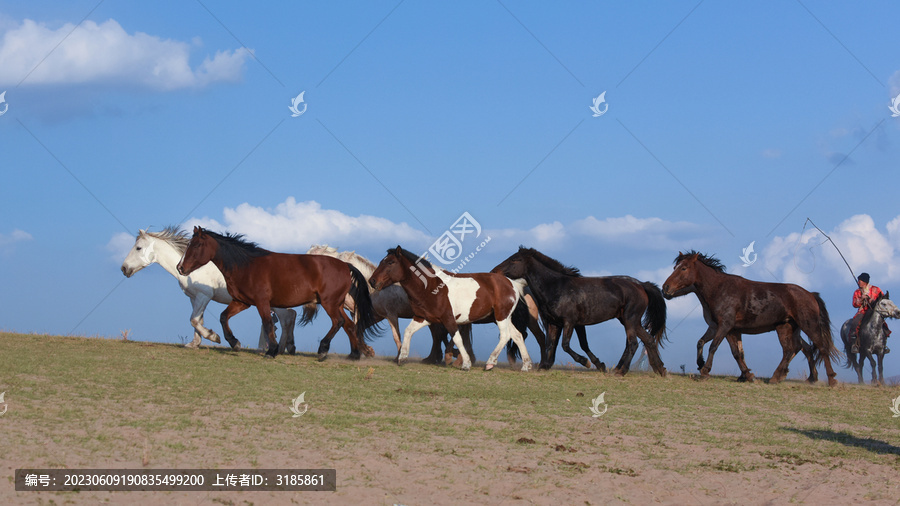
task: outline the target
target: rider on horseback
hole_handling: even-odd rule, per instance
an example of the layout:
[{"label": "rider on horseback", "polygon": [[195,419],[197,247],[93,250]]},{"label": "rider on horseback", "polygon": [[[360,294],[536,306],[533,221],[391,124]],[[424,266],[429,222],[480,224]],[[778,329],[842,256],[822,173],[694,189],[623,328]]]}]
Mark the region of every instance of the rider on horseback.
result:
[{"label": "rider on horseback", "polygon": [[[853,307],[859,308],[857,314],[854,316],[851,333],[849,337],[853,342],[850,353],[859,353],[859,340],[858,331],[863,316],[867,311],[875,300],[882,295],[881,289],[874,285],[869,284],[870,276],[868,273],[863,273],[858,276],[858,284],[859,288],[854,293],[852,301]],[[885,339],[890,336],[891,332],[885,320],[884,327]],[[883,353],[888,353],[891,351],[885,345]]]}]

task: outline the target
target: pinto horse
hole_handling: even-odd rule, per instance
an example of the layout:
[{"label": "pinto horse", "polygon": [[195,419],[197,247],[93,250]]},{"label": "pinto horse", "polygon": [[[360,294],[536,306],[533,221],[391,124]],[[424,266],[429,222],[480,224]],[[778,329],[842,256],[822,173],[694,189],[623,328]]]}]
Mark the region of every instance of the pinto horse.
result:
[{"label": "pinto horse", "polygon": [[[753,376],[744,361],[740,334],[758,334],[776,330],[783,350],[783,358],[770,380],[777,384],[787,376],[789,363],[798,352],[803,351],[809,361],[810,369],[809,382],[814,383],[817,379],[816,366],[824,360],[829,386],[838,384],[830,360],[839,358],[839,352],[833,342],[828,312],[819,294],[810,292],[795,284],[776,283],[752,281],[736,275],[726,273],[719,259],[692,251],[678,254],[673,272],[663,284],[663,295],[668,299],[695,292],[701,304],[708,329],[698,342],[698,367],[703,378],[709,377],[714,354],[722,339],[727,337],[741,372],[741,379],[752,381]],[[712,340],[706,361],[702,357],[704,344]],[[807,345],[800,337],[801,329],[810,339],[814,346]]]},{"label": "pinto horse", "polygon": [[[559,262],[531,248],[520,247],[518,251],[491,270],[513,279],[524,279],[533,293],[547,331],[546,358],[542,356],[541,369],[549,369],[554,362],[557,343],[562,332],[562,347],[579,363],[586,366],[587,360],[569,347],[573,331],[578,330],[580,343],[588,354],[583,327],[617,318],[626,329],[626,348],[616,368],[616,374],[625,375],[630,367],[631,360],[638,347],[637,338],[641,339],[648,353],[648,358],[652,369],[663,377],[667,374],[658,350],[665,335],[666,306],[658,287],[652,283],[639,281],[627,276],[583,277],[576,268],[566,267]],[[599,362],[591,353],[592,361]]]},{"label": "pinto horse", "polygon": [[369,282],[377,290],[397,282],[406,292],[415,317],[405,330],[401,349],[398,355],[398,363],[403,364],[408,356],[411,336],[418,330],[433,323],[441,323],[452,336],[463,360],[462,370],[471,369],[471,359],[464,345],[459,329],[460,324],[472,323],[490,317],[495,321],[500,331],[499,343],[487,360],[485,370],[491,370],[496,364],[500,352],[511,338],[521,352],[523,362],[522,371],[531,370],[531,360],[525,347],[522,335],[512,322],[513,313],[523,295],[524,283],[513,281],[503,275],[492,273],[454,274],[435,267],[429,262],[398,246],[390,250],[372,275]]},{"label": "pinto horse", "polygon": [[[226,281],[227,289],[233,300],[223,312],[220,319],[226,339],[233,348],[240,347],[227,322],[230,318],[252,305],[256,306],[268,336],[269,345],[266,355],[274,358],[278,352],[271,315],[271,307],[287,308],[317,302],[321,304],[332,321],[332,327],[319,344],[318,359],[325,360],[332,338],[341,326],[349,337],[351,348],[350,359],[359,359],[361,347],[369,357],[375,354],[365,342],[374,327],[375,316],[363,275],[354,267],[337,259],[316,255],[290,254],[271,252],[243,239],[242,235],[220,234],[195,227],[190,242],[178,267],[178,272],[187,275],[211,261],[222,273]],[[345,317],[342,308],[346,295],[355,290],[357,323]]]},{"label": "pinto horse", "polygon": [[[865,313],[860,321],[858,330],[859,340],[859,359],[857,363],[857,354],[851,352],[852,342],[849,336],[855,318],[848,319],[841,327],[841,336],[847,358],[846,367],[852,367],[858,374],[858,383],[863,384],[864,382],[862,373],[865,359],[868,358],[872,369],[872,384],[884,384],[883,369],[884,349],[886,345],[886,339],[883,328],[885,318],[900,318],[900,309],[889,298],[889,292],[880,296],[870,304],[869,310]],[[877,356],[877,369],[875,358]]]}]

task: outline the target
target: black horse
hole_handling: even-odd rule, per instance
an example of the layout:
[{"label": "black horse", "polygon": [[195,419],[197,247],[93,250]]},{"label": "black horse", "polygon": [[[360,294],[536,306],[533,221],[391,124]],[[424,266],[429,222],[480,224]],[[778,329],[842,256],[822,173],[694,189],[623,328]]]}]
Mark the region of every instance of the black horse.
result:
[{"label": "black horse", "polygon": [[[877,384],[884,384],[883,369],[884,350],[886,346],[886,337],[884,331],[884,321],[886,317],[900,318],[900,309],[889,298],[889,292],[880,296],[872,302],[860,321],[858,333],[859,341],[859,358],[857,362],[857,353],[850,353],[851,345],[849,334],[855,318],[848,319],[841,327],[841,336],[847,358],[846,367],[851,367],[857,372],[859,384],[864,383],[862,372],[864,361],[867,357],[872,368],[872,383]],[[876,373],[876,364],[875,357],[877,357],[877,376]]]},{"label": "black horse", "polygon": [[[581,340],[584,327],[617,318],[626,329],[626,348],[614,372],[622,376],[628,372],[640,338],[648,352],[649,362],[654,371],[663,376],[667,373],[658,351],[665,336],[666,305],[659,287],[649,282],[642,282],[627,276],[583,277],[576,268],[569,267],[531,248],[520,247],[518,251],[492,270],[514,279],[525,279],[533,293],[547,333],[546,357],[542,357],[540,368],[548,369],[554,364],[556,347],[562,332],[562,348],[582,365],[586,365],[587,359],[573,351],[569,345],[573,331],[580,327],[579,336]],[[584,339],[581,346],[590,354]]]}]

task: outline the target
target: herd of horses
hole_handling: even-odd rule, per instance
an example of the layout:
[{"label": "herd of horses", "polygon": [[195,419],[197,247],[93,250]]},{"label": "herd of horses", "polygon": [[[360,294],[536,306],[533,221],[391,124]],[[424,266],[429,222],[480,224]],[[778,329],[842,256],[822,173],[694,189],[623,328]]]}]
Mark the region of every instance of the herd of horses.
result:
[{"label": "herd of horses", "polygon": [[[530,330],[539,344],[541,370],[552,367],[560,337],[563,349],[578,363],[605,371],[607,367],[588,348],[585,327],[616,318],[625,328],[626,346],[613,372],[625,376],[641,341],[653,372],[665,377],[666,371],[659,351],[666,339],[666,300],[694,293],[701,304],[708,328],[697,344],[697,361],[701,378],[708,377],[717,348],[725,338],[741,371],[739,381],[755,380],[744,360],[742,335],[776,331],[784,356],[769,382],[778,383],[786,377],[790,361],[801,351],[809,362],[809,382],[817,382],[817,365],[824,364],[829,386],[838,384],[832,362],[841,356],[833,341],[829,315],[821,297],[793,284],[758,282],[727,273],[719,260],[695,251],[678,254],[672,275],[661,286],[626,276],[589,277],[534,249],[522,247],[488,273],[449,273],[399,246],[390,250],[377,266],[360,255],[315,245],[305,254],[276,253],[262,248],[239,235],[218,233],[195,226],[192,235],[169,226],[160,232],[140,231],[121,269],[127,277],[155,262],[178,279],[181,289],[191,298],[194,339],[185,346],[197,348],[203,338],[219,343],[219,336],[203,324],[203,314],[210,299],[227,305],[220,318],[225,340],[235,349],[241,346],[228,324],[230,317],[254,305],[262,321],[259,346],[266,349],[266,356],[295,352],[293,329],[298,314],[291,308],[302,306],[301,326],[312,321],[320,306],[331,320],[331,327],[318,346],[318,360],[325,360],[333,338],[341,328],[349,338],[352,359],[375,355],[369,343],[380,330],[379,321],[388,320],[398,351],[397,362],[407,361],[412,335],[426,325],[432,333],[432,351],[422,362],[435,363],[452,360],[452,352],[460,369],[469,370],[474,359],[471,341],[471,324],[496,324],[500,340],[486,362],[485,370],[494,368],[504,347],[511,365],[521,355],[523,372],[533,367],[524,340]],[[885,337],[881,328],[885,317],[900,318],[900,311],[886,295],[874,301],[859,327],[859,360],[850,352],[849,321],[840,329],[848,365],[855,368],[861,383],[864,358],[871,362],[873,382],[883,381],[882,366]],[[587,357],[581,356],[569,346],[573,332]],[[398,319],[411,319],[401,338]],[[281,321],[281,341],[276,340],[275,321]],[[710,347],[706,359],[702,353],[707,342]],[[874,357],[879,357],[877,378]]]}]

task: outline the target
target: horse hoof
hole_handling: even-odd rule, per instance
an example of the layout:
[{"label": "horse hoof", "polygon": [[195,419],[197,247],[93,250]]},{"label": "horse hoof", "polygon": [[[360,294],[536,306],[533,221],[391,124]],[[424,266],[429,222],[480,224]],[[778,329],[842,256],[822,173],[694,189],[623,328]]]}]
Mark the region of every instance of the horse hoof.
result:
[{"label": "horse hoof", "polygon": [[486,363],[484,371],[489,371],[493,369],[494,368],[494,364],[487,364]]},{"label": "horse hoof", "polygon": [[216,343],[221,343],[221,340],[219,335],[215,333],[212,333],[212,334],[209,338],[210,341]]},{"label": "horse hoof", "polygon": [[526,372],[528,372],[532,370],[531,364],[523,364],[521,371]]},{"label": "horse hoof", "polygon": [[295,355],[296,351],[296,348],[293,346],[291,346],[286,349],[286,353],[291,355]]},{"label": "horse hoof", "polygon": [[461,370],[465,371],[469,371],[471,368],[471,364],[464,364],[461,366]]},{"label": "horse hoof", "polygon": [[667,376],[667,370],[664,368],[663,368],[657,373],[663,378]]},{"label": "horse hoof", "polygon": [[836,378],[829,378],[828,383],[829,387],[834,387],[838,385],[838,380],[837,382]]},{"label": "horse hoof", "polygon": [[359,352],[357,351],[353,351],[355,352],[351,352],[348,356],[348,359],[353,360],[360,360],[361,358],[361,356]]},{"label": "horse hoof", "polygon": [[327,353],[318,353],[317,356],[317,361],[321,362],[327,359]]},{"label": "horse hoof", "polygon": [[192,342],[184,345],[185,348],[192,349],[198,349],[199,347],[199,343],[196,343]]},{"label": "horse hoof", "polygon": [[375,353],[373,349],[369,346],[365,346],[363,349],[363,353],[364,353],[366,357],[370,357],[370,358],[375,356]]},{"label": "horse hoof", "polygon": [[398,365],[402,366],[403,365],[407,362],[407,358],[398,358],[397,361]]},{"label": "horse hoof", "polygon": [[598,366],[597,364],[597,368],[600,372],[605,373],[607,372],[607,367],[604,362],[600,362]]}]

